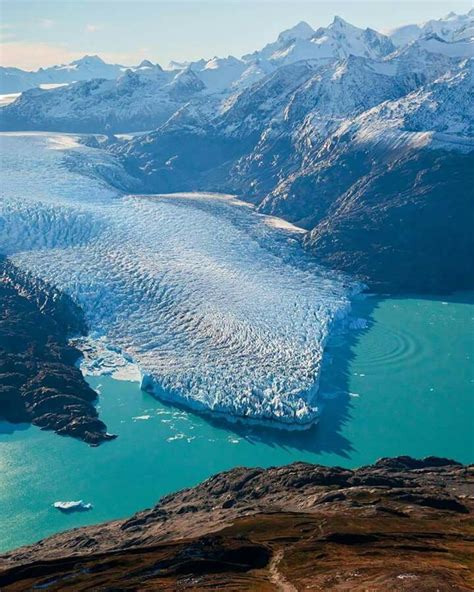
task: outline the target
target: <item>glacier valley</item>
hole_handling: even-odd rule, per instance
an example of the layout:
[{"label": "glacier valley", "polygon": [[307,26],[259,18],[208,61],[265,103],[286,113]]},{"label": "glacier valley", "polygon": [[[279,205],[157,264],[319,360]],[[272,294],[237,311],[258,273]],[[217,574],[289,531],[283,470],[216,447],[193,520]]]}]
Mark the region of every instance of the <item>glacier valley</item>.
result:
[{"label": "glacier valley", "polygon": [[[300,246],[299,229],[257,212],[250,206],[228,195],[194,193],[159,195],[128,195],[117,190],[126,174],[112,155],[81,144],[76,136],[48,133],[5,133],[0,136],[3,183],[0,207],[0,253],[7,255],[18,267],[66,292],[83,308],[92,338],[139,369],[143,388],[166,400],[177,402],[195,410],[222,415],[229,419],[263,423],[285,428],[306,428],[316,421],[319,415],[317,391],[326,340],[336,321],[348,316],[351,295],[360,288],[345,277],[318,267]],[[104,180],[114,178],[114,188]]]}]

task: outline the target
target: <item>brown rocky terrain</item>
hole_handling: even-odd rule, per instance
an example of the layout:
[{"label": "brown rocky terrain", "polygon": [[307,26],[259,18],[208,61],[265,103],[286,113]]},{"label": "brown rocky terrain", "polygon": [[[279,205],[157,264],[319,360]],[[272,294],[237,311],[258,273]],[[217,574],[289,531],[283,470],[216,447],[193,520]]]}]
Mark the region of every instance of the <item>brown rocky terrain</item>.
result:
[{"label": "brown rocky terrain", "polygon": [[6,592],[46,589],[50,591],[194,590],[271,591],[327,590],[348,591],[465,591],[474,589],[474,467],[435,457],[419,460],[398,456],[355,471],[301,463],[269,469],[238,468],[214,476],[198,486],[163,498],[158,505],[127,519],[65,532],[0,557],[0,588]]},{"label": "brown rocky terrain", "polygon": [[97,393],[89,387],[75,363],[81,355],[79,351],[68,344],[68,336],[72,333],[81,333],[85,331],[85,325],[79,310],[70,299],[50,287],[29,278],[8,262],[0,259],[0,379],[0,417],[14,423],[30,422],[44,429],[53,430],[58,434],[76,437],[92,445],[96,445],[115,436],[107,434],[105,424],[99,419],[94,403]]}]

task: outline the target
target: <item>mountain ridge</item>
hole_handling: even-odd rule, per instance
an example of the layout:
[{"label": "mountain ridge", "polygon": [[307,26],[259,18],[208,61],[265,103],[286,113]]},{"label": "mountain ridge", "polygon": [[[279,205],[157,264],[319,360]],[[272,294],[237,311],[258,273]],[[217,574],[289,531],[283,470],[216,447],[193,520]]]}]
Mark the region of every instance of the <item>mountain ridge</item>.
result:
[{"label": "mountain ridge", "polygon": [[[408,25],[389,31],[386,35],[371,28],[361,29],[350,24],[339,16],[334,17],[333,22],[326,27],[313,28],[307,23],[302,21],[280,33],[276,41],[269,43],[263,48],[236,58],[232,56],[226,58],[216,57],[186,62],[171,62],[168,69],[183,69],[190,67],[196,71],[209,70],[209,65],[216,61],[222,62],[224,71],[227,65],[225,61],[232,60],[235,71],[238,63],[241,72],[223,72],[222,79],[217,83],[217,87],[221,92],[226,82],[228,86],[234,84],[238,88],[246,85],[245,79],[250,75],[242,76],[247,69],[254,70],[257,62],[267,62],[265,73],[272,67],[272,62],[291,63],[300,59],[309,59],[345,57],[351,53],[373,58],[388,54],[396,48],[431,35],[449,42],[464,41],[474,34],[474,14],[472,10],[463,16],[452,13],[446,17],[419,25]],[[31,71],[23,70],[16,67],[0,67],[0,89],[2,93],[15,93],[46,84],[66,84],[98,78],[112,79],[122,75],[127,69],[136,70],[154,65],[148,60],[144,60],[137,66],[126,66],[119,64],[107,64],[97,55],[86,55],[67,64],[58,65]],[[322,48],[332,45],[332,54],[320,56]],[[344,43],[340,43],[342,30],[346,32]],[[412,32],[407,35],[403,33],[404,28]]]},{"label": "mountain ridge", "polygon": [[[329,264],[355,274],[373,289],[389,291],[413,290],[443,292],[474,287],[468,252],[472,245],[467,224],[469,217],[470,158],[473,151],[472,57],[465,58],[466,48],[472,53],[474,41],[466,37],[474,12],[460,17],[450,15],[448,33],[442,19],[407,44],[396,47],[390,39],[370,29],[357,28],[337,16],[329,26],[315,31],[305,23],[283,32],[274,43],[240,59],[233,57],[200,60],[169,71],[148,63],[115,79],[80,82],[54,90],[29,90],[0,111],[1,129],[48,129],[56,131],[105,133],[109,138],[99,144],[117,155],[136,182],[129,190],[153,193],[201,190],[234,193],[255,204],[258,211],[284,218],[309,231],[304,243]],[[403,245],[392,230],[403,207],[409,207],[415,219],[426,207],[439,232],[445,233],[451,249],[430,249],[431,265],[423,265],[423,256],[410,263],[411,249],[428,246],[418,239],[415,227],[404,233]],[[376,206],[365,199],[371,186],[392,195],[390,204],[380,195],[378,205],[384,204],[384,215],[372,218],[376,225],[364,222],[365,234],[349,224],[350,210],[342,207],[346,199],[367,211]],[[342,236],[327,218],[339,212],[335,219],[346,229]],[[457,202],[443,204],[441,193],[430,202],[430,197],[443,190]],[[113,138],[112,133],[146,131],[133,137]],[[392,266],[399,270],[391,282],[385,270]],[[400,176],[387,176],[386,167],[398,168]],[[444,180],[443,165],[457,174]],[[383,267],[373,262],[384,260],[380,253],[391,253]],[[330,228],[337,242],[325,240]],[[452,253],[453,273],[449,271],[448,253]],[[412,191],[408,201],[398,196]],[[377,242],[371,241],[372,232],[379,236]],[[442,273],[430,273],[429,269],[446,270]],[[455,227],[461,231],[456,244]],[[430,171],[430,161],[438,172]]]}]

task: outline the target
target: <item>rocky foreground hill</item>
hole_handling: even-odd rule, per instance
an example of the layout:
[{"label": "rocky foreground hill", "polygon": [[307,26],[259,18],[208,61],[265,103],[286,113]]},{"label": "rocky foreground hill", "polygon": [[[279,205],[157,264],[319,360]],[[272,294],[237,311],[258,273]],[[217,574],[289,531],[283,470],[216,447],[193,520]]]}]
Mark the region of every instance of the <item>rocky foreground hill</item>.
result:
[{"label": "rocky foreground hill", "polygon": [[278,468],[262,469],[237,468],[214,476],[198,486],[163,498],[158,505],[127,519],[65,532],[0,557],[0,588],[6,592],[46,589],[50,591],[174,590],[293,591],[302,590],[375,591],[469,591],[474,587],[474,478],[474,467],[435,457],[418,460],[407,457],[379,460],[373,465],[355,470],[298,463]]}]

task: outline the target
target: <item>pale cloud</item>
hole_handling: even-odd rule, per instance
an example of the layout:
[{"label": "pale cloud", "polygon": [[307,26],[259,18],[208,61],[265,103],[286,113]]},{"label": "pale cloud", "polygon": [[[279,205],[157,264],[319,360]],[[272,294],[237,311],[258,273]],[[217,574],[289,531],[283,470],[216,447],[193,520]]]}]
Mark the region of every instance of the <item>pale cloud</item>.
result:
[{"label": "pale cloud", "polygon": [[137,65],[144,59],[151,59],[152,63],[153,61],[149,54],[148,49],[144,48],[140,48],[138,51],[132,52],[100,52],[100,57],[108,63],[117,64],[121,64],[127,66],[132,66]]},{"label": "pale cloud", "polygon": [[49,29],[55,26],[56,22],[55,21],[51,19],[43,18],[44,19],[40,19],[39,22],[40,27],[45,29]]},{"label": "pale cloud", "polygon": [[45,67],[58,64],[63,64],[82,57],[83,53],[71,51],[65,46],[42,43],[13,41],[0,44],[0,66],[13,66],[28,70],[33,70],[41,67]]},{"label": "pale cloud", "polygon": [[[0,43],[0,66],[12,66],[21,68],[27,70],[35,70],[41,67],[64,64],[82,57],[91,50],[75,51],[70,50],[67,46],[44,43],[22,42],[8,42]],[[149,48],[141,48],[137,51],[133,52],[97,52],[106,62],[127,65],[127,66],[136,65],[145,58],[149,57]]]},{"label": "pale cloud", "polygon": [[15,36],[13,32],[14,27],[10,24],[5,23],[1,23],[0,26],[0,39],[4,41],[11,40],[15,38]]},{"label": "pale cloud", "polygon": [[99,31],[103,29],[103,26],[99,24],[87,24],[85,27],[85,32],[88,33],[94,33]]}]

